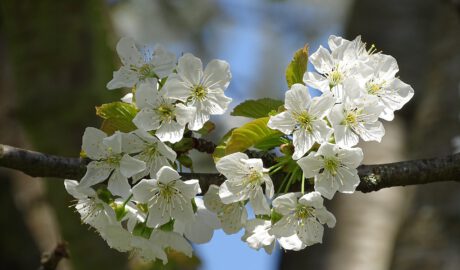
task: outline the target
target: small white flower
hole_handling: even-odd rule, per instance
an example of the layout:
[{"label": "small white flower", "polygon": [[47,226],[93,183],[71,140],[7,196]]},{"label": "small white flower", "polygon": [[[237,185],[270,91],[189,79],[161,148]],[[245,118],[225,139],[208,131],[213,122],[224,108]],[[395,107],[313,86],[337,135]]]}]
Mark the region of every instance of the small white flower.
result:
[{"label": "small white flower", "polygon": [[159,225],[165,224],[172,219],[183,223],[193,221],[195,217],[192,206],[191,201],[200,191],[198,180],[181,181],[179,173],[170,167],[164,166],[157,172],[156,179],[145,179],[140,181],[137,185],[132,188],[132,192],[135,200],[141,203],[146,203],[149,210],[149,215],[147,221],[147,226],[154,228]]},{"label": "small white flower", "polygon": [[285,249],[294,250],[299,250],[311,245],[318,243],[322,243],[323,231],[324,231],[323,224],[327,224],[331,228],[335,226],[336,221],[334,216],[323,205],[323,200],[319,192],[311,192],[302,196],[298,199],[300,193],[290,193],[277,197],[273,202],[273,206],[275,211],[283,215],[281,219],[272,226],[270,233],[279,238],[280,245]]},{"label": "small white flower", "polygon": [[164,249],[169,248],[182,253],[189,257],[192,257],[193,248],[187,240],[183,236],[178,233],[171,231],[164,231],[160,229],[157,229],[152,232],[151,238],[150,236],[150,241],[158,245]]},{"label": "small white flower", "polygon": [[333,35],[331,35],[328,39],[328,45],[331,51],[335,51],[338,47],[343,46],[347,46],[349,50],[353,51],[353,54],[356,55],[358,61],[366,62],[369,61],[369,56],[373,54],[374,53],[373,48],[375,51],[375,47],[370,47],[372,48],[368,51],[366,48],[366,43],[361,42],[361,36],[357,36],[354,40],[350,41],[341,37]]},{"label": "small white flower", "polygon": [[370,57],[370,61],[366,63],[374,71],[366,76],[361,76],[363,79],[359,80],[366,91],[369,94],[377,97],[379,102],[384,108],[379,117],[388,121],[392,121],[394,117],[394,111],[401,109],[414,95],[414,91],[411,86],[403,82],[398,78],[394,77],[399,70],[396,60],[392,56],[381,54],[375,54]]},{"label": "small white flower", "polygon": [[197,209],[195,213],[195,219],[191,221],[187,221],[186,223],[182,223],[178,221],[174,221],[174,231],[185,236],[189,240],[195,243],[201,244],[209,242],[213,236],[214,230],[219,229],[221,226],[216,214],[212,212],[206,208],[202,199],[197,197],[194,199]]},{"label": "small white flower", "polygon": [[319,97],[311,98],[307,88],[303,85],[299,84],[294,84],[289,91],[286,92],[285,99],[285,107],[287,110],[271,117],[267,125],[270,128],[279,130],[288,135],[293,134],[293,142],[295,149],[292,158],[296,160],[302,157],[313,145],[316,142],[320,144],[328,140],[333,131],[323,119],[329,112],[335,102],[334,98],[330,93],[326,93]]},{"label": "small white flower", "polygon": [[131,246],[134,253],[138,255],[142,258],[147,261],[154,261],[158,259],[162,260],[163,264],[167,264],[168,260],[167,256],[163,248],[157,243],[149,239],[139,236],[133,235],[131,241]]},{"label": "small white flower", "polygon": [[365,66],[361,67],[357,70],[357,65],[360,63],[362,55],[362,47],[360,39],[351,42],[333,38],[330,38],[329,43],[331,47],[331,52],[323,47],[322,46],[308,58],[313,65],[318,73],[314,72],[305,72],[303,79],[308,86],[318,89],[324,93],[332,92],[337,101],[339,102],[343,99],[344,89],[343,83],[346,79],[356,77],[358,73],[367,74],[371,73],[371,69]]},{"label": "small white flower", "polygon": [[145,162],[136,159],[122,152],[122,135],[119,131],[109,137],[102,131],[95,128],[88,127],[85,131],[83,138],[82,148],[88,157],[93,160],[88,164],[86,173],[78,185],[82,188],[86,188],[102,182],[109,178],[108,185],[108,189],[112,194],[127,197],[131,188],[128,182],[129,178],[145,169]]},{"label": "small white flower", "polygon": [[314,189],[322,194],[325,198],[332,199],[336,191],[344,193],[353,193],[358,185],[360,181],[356,168],[359,166],[363,158],[363,153],[360,148],[342,149],[337,145],[326,143],[321,145],[317,152],[311,152],[308,156],[304,157],[297,161],[303,172],[305,177],[308,178],[314,177]]},{"label": "small white flower", "polygon": [[252,248],[258,250],[263,247],[267,254],[271,254],[276,243],[275,236],[270,233],[271,225],[271,220],[257,219],[248,220],[245,226],[245,233],[241,239],[246,242]]},{"label": "small white flower", "polygon": [[147,131],[155,130],[155,135],[162,141],[168,141],[172,143],[178,142],[182,139],[186,124],[191,121],[196,109],[192,107],[188,107],[180,103],[175,104],[175,100],[169,98],[163,90],[158,91],[156,81],[152,83],[144,83],[139,86],[135,94],[136,104],[140,111],[133,120],[133,122],[139,129]]},{"label": "small white flower", "polygon": [[175,161],[176,157],[176,153],[168,146],[155,137],[144,131],[141,130],[137,130],[128,134],[123,134],[123,152],[134,154],[133,157],[146,163],[146,169],[132,177],[134,183],[147,176],[154,177],[159,170],[164,166],[171,166],[171,163]]},{"label": "small white flower", "polygon": [[124,87],[134,87],[137,83],[157,78],[163,78],[169,75],[175,67],[176,58],[174,54],[166,51],[162,46],[158,46],[154,49],[153,53],[149,50],[144,50],[146,53],[141,53],[135,44],[134,40],[131,38],[123,37],[118,43],[116,48],[123,65],[119,70],[113,73],[113,78],[107,85],[107,89],[114,89]]},{"label": "small white flower", "polygon": [[[265,169],[261,159],[250,159],[246,154],[239,152],[225,156],[216,163],[216,169],[228,179],[219,187],[219,195],[225,205],[236,202],[242,202],[248,199],[256,215],[266,215],[270,214],[270,208],[266,197],[272,198],[274,194],[274,189],[272,181],[268,173],[268,169]],[[265,196],[261,185],[263,184],[265,184]]]},{"label": "small white flower", "polygon": [[211,185],[206,193],[203,198],[204,202],[207,209],[217,214],[218,219],[220,220],[223,231],[227,234],[232,234],[236,233],[243,227],[246,222],[247,218],[247,211],[243,203],[239,202],[227,204],[224,204],[219,196],[219,187],[215,185]]},{"label": "small white flower", "polygon": [[[374,96],[367,95],[356,98],[347,95],[343,103],[335,105],[332,109],[328,117],[333,127],[335,140],[337,144],[343,147],[351,147],[359,143],[359,136],[365,141],[375,141],[380,142],[385,133],[385,130],[383,125],[378,119],[383,110],[383,106],[379,104],[378,99]],[[348,89],[349,93],[354,92],[360,92],[360,89],[357,89],[358,85],[349,81],[351,83],[344,85],[349,85]]]},{"label": "small white flower", "polygon": [[224,113],[232,99],[224,95],[224,90],[228,87],[231,77],[228,63],[221,60],[213,60],[208,64],[203,73],[203,68],[201,60],[191,54],[187,53],[178,59],[177,74],[172,74],[168,79],[165,85],[169,96],[187,103],[197,109],[192,120],[189,124],[190,130],[198,130],[203,127],[204,123],[209,120],[210,115],[220,115]]}]

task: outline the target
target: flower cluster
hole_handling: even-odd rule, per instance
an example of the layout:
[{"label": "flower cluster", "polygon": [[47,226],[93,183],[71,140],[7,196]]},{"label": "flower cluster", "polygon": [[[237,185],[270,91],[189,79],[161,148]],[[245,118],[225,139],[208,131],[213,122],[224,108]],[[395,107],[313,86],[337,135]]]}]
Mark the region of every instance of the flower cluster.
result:
[{"label": "flower cluster", "polygon": [[[197,179],[183,180],[178,172],[189,158],[186,154],[193,146],[193,136],[200,136],[211,116],[224,114],[232,99],[224,95],[231,78],[229,64],[221,60],[212,60],[204,69],[201,60],[189,53],[184,54],[176,61],[175,55],[158,46],[152,50],[138,47],[131,38],[122,38],[116,47],[123,64],[106,87],[110,89],[125,87],[133,90],[102,117],[106,120],[100,130],[89,126],[83,134],[82,156],[89,160],[86,173],[80,181],[65,180],[65,188],[77,200],[75,206],[83,222],[95,228],[111,247],[124,252],[129,250],[148,260],[161,259],[165,264],[168,260],[166,250],[171,249],[192,256],[191,242],[199,244],[210,241],[214,230],[222,228],[225,233],[233,234],[245,229],[242,239],[252,248],[271,253],[277,243],[285,250],[299,250],[322,241],[324,226],[335,227],[335,217],[323,206],[323,197],[331,200],[336,192],[353,193],[360,182],[357,169],[363,159],[363,152],[357,145],[360,139],[380,142],[385,132],[381,119],[391,121],[395,112],[413,97],[413,89],[396,77],[398,67],[395,58],[367,48],[358,36],[353,42],[332,35],[329,39],[329,50],[321,47],[308,58],[317,72],[304,72],[303,81],[295,82],[285,94],[284,105],[273,112],[263,128],[277,132],[266,131],[269,141],[278,143],[262,151],[275,156],[276,164],[266,169],[262,159],[253,157],[240,148],[215,157],[217,170],[226,180],[219,186],[211,184],[202,198],[198,197],[202,192]],[[301,182],[301,192],[287,192],[295,181]],[[323,93],[319,96],[312,97],[307,86],[317,89]],[[272,181],[286,175],[282,183]],[[252,207],[254,215],[249,214],[247,206]],[[250,136],[262,136],[251,130]],[[310,192],[305,191],[306,182],[311,188]],[[267,152],[279,147],[280,151]],[[225,137],[224,144],[230,139]]]}]

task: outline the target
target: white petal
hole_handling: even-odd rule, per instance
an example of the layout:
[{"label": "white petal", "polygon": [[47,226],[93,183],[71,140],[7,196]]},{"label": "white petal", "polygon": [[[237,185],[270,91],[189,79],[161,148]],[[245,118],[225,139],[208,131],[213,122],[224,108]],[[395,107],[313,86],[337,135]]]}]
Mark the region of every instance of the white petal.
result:
[{"label": "white petal", "polygon": [[328,199],[332,199],[335,193],[339,188],[339,185],[335,179],[331,174],[325,171],[315,177],[315,182],[314,187],[315,191],[318,191],[324,197]]},{"label": "white petal", "polygon": [[337,145],[329,143],[323,143],[319,148],[317,153],[320,155],[327,157],[335,156],[338,151],[339,147]]},{"label": "white petal", "polygon": [[354,133],[352,129],[347,126],[343,125],[335,125],[334,128],[334,135],[337,146],[338,145],[342,147],[351,147],[356,145],[359,141],[359,136],[355,133]]},{"label": "white petal", "polygon": [[331,54],[328,50],[321,46],[320,46],[317,51],[310,55],[309,60],[313,65],[318,72],[323,74],[328,73],[331,71],[334,66],[334,62],[332,58]]},{"label": "white petal", "polygon": [[168,51],[162,46],[161,45],[157,45],[154,50],[151,61],[150,62],[154,67],[154,72],[161,78],[167,77],[173,70],[175,66],[176,62],[176,58],[175,54]]},{"label": "white petal", "polygon": [[223,231],[227,234],[233,234],[238,232],[242,228],[245,223],[247,219],[247,211],[245,207],[240,205],[239,203],[234,203],[232,204],[224,206],[231,210],[229,210],[225,211],[219,215],[219,218],[221,222]]},{"label": "white petal", "polygon": [[340,167],[339,169],[338,167],[338,173],[337,177],[340,177],[341,181],[342,184],[338,186],[338,191],[344,193],[354,193],[354,190],[355,192],[357,186],[359,185],[360,179],[357,173],[356,169],[349,169]]},{"label": "white petal", "polygon": [[364,129],[360,130],[359,136],[365,141],[375,141],[380,142],[385,133],[385,130],[383,125],[381,122],[377,121],[378,122],[371,123],[367,123],[364,125]]},{"label": "white petal", "polygon": [[248,198],[249,194],[243,192],[244,186],[240,183],[235,182],[231,182],[227,180],[223,183],[221,185],[219,189],[219,196],[224,204],[228,204],[237,202],[245,200]]},{"label": "white petal", "polygon": [[339,150],[338,156],[342,164],[346,165],[349,168],[354,168],[358,167],[361,163],[363,159],[363,152],[361,148],[352,148],[350,149],[343,149]]},{"label": "white petal", "polygon": [[102,182],[106,180],[109,176],[112,171],[113,171],[113,167],[104,162],[92,161],[87,166],[87,170],[84,176],[81,180],[79,184],[79,186],[84,187],[86,188]]},{"label": "white petal", "polygon": [[139,80],[137,72],[133,71],[127,67],[123,66],[118,70],[119,71],[113,72],[113,79],[107,83],[106,87],[110,90],[126,87],[127,88],[131,88],[135,86],[135,85]]},{"label": "white petal", "polygon": [[216,164],[216,169],[227,178],[229,179],[237,177],[242,177],[247,174],[249,169],[243,161],[244,160],[248,160],[249,158],[245,153],[237,152],[232,154],[225,156],[219,160]]},{"label": "white petal", "polygon": [[303,129],[299,129],[293,132],[293,143],[295,151],[292,157],[295,161],[296,160],[302,157],[309,150],[310,150],[314,143],[315,142],[312,134],[307,131],[307,130]]},{"label": "white petal", "polygon": [[317,221],[313,218],[308,218],[304,224],[299,226],[298,228],[298,232],[297,233],[302,242],[308,246],[312,245],[316,243],[322,243],[322,239],[324,230],[323,226]]},{"label": "white petal", "polygon": [[203,197],[204,204],[207,209],[215,213],[217,213],[221,211],[224,205],[221,201],[221,200],[218,194],[219,192],[219,186],[214,185],[210,185],[208,190],[206,194]]},{"label": "white petal", "polygon": [[330,92],[329,83],[328,79],[325,77],[317,73],[311,72],[305,72],[303,79],[306,85],[319,90],[323,92],[323,93],[327,93]]},{"label": "white petal", "polygon": [[203,84],[207,87],[211,89],[218,89],[225,90],[228,86],[232,76],[230,72],[230,66],[226,61],[220,60],[215,59],[208,63],[204,71]]},{"label": "white petal", "polygon": [[322,209],[318,209],[315,211],[315,215],[320,222],[320,223],[325,224],[327,224],[329,228],[331,228],[335,227],[336,222],[336,218],[335,217],[332,213],[328,211],[324,208],[320,208]]},{"label": "white petal", "polygon": [[277,197],[273,200],[272,204],[276,212],[277,212],[283,215],[287,215],[288,214],[296,208],[297,204],[297,199],[298,197],[296,193],[288,193]]},{"label": "white petal", "polygon": [[196,57],[189,53],[187,53],[183,55],[183,56],[179,58],[178,63],[177,71],[179,75],[185,81],[190,84],[195,86],[199,84],[201,79],[203,75],[203,72],[202,63],[200,59]]},{"label": "white petal", "polygon": [[197,109],[192,119],[189,123],[188,128],[191,130],[198,130],[202,128],[205,122],[206,122],[210,119],[210,115],[200,107],[197,107]]},{"label": "white petal", "polygon": [[219,115],[224,114],[227,109],[229,104],[232,100],[232,99],[226,96],[222,90],[214,90],[211,92],[210,90],[206,98],[206,99],[202,101],[202,109],[210,114],[215,115]]},{"label": "white petal", "polygon": [[193,87],[193,85],[183,81],[182,80],[179,75],[175,74],[171,74],[173,75],[169,76],[167,81],[164,87],[165,88],[167,93],[167,97],[185,102],[187,101],[188,97],[192,96],[191,95],[191,91]]},{"label": "white petal", "polygon": [[145,108],[138,112],[138,113],[133,120],[133,122],[138,128],[143,130],[146,131],[155,130],[159,128],[160,126],[160,119],[157,113],[151,109],[147,108]]},{"label": "white petal", "polygon": [[140,130],[135,131],[137,132],[131,133],[122,133],[122,152],[130,154],[134,153],[138,153],[142,151],[145,147],[145,143],[140,137],[136,135]]},{"label": "white petal", "polygon": [[145,82],[140,84],[136,89],[135,96],[135,100],[136,104],[139,109],[147,108],[151,108],[159,98],[159,96],[157,86],[157,81],[155,78],[152,83],[148,82],[150,83]]},{"label": "white petal", "polygon": [[290,250],[298,251],[303,249],[307,246],[299,239],[299,237],[295,234],[289,237],[282,237],[278,239],[278,243],[279,242],[283,249]]},{"label": "white petal", "polygon": [[250,198],[250,202],[256,216],[257,215],[269,215],[270,213],[270,208],[268,204],[267,200],[263,193],[262,189],[259,185],[254,192],[252,197],[251,195]]},{"label": "white petal", "polygon": [[118,131],[112,135],[103,139],[103,143],[109,150],[112,153],[118,154],[122,152],[122,133]]},{"label": "white petal", "polygon": [[175,115],[176,113],[176,121],[180,124],[185,126],[188,122],[192,121],[193,118],[196,112],[196,107],[186,106],[183,104],[176,104]]},{"label": "white petal", "polygon": [[133,104],[133,95],[134,97],[133,93],[128,93],[120,99],[122,102],[130,104]]},{"label": "white petal", "polygon": [[173,143],[175,143],[181,140],[185,129],[184,125],[182,125],[174,121],[173,121],[169,123],[163,122],[155,134],[161,141],[167,141]]},{"label": "white petal", "polygon": [[143,179],[132,188],[133,198],[137,201],[141,203],[146,203],[152,198],[153,194],[152,195],[152,190],[157,187],[157,181],[152,179]]},{"label": "white petal", "polygon": [[299,199],[299,203],[307,206],[311,206],[317,209],[319,209],[323,207],[323,198],[322,198],[320,193],[318,192],[310,192],[304,195]]},{"label": "white petal", "polygon": [[165,167],[161,168],[157,174],[156,179],[160,182],[164,184],[167,184],[171,182],[172,181],[180,179],[181,177],[177,171],[172,168],[168,166],[163,166]]},{"label": "white petal", "polygon": [[89,158],[97,160],[107,157],[108,153],[109,153],[107,147],[102,143],[103,139],[108,136],[102,131],[98,129],[91,127],[87,127],[85,130],[82,141],[82,149],[86,154]]},{"label": "white petal", "polygon": [[285,111],[273,116],[271,116],[267,124],[268,128],[279,130],[284,133],[288,135],[292,133],[293,129],[295,128],[296,122],[291,115],[291,113],[287,111]]},{"label": "white petal", "polygon": [[318,174],[320,170],[324,168],[324,163],[322,160],[315,156],[315,153],[311,153],[307,156],[302,158],[297,161],[298,164],[301,168],[305,177],[309,178],[313,177]]},{"label": "white petal", "polygon": [[119,170],[115,170],[111,176],[108,182],[108,189],[113,195],[117,195],[126,198],[129,196],[131,187],[128,182],[128,179],[119,172]]},{"label": "white petal", "polygon": [[307,87],[301,84],[296,84],[292,85],[290,90],[286,92],[285,97],[285,108],[290,111],[299,112],[300,112],[304,110],[309,107],[311,102],[311,98],[309,93]]},{"label": "white petal", "polygon": [[294,218],[292,215],[284,215],[279,221],[274,224],[270,230],[270,233],[276,236],[277,238],[282,237],[288,237],[294,234],[295,234],[295,224],[289,221]]},{"label": "white petal", "polygon": [[165,210],[160,204],[166,204],[166,202],[162,201],[160,201],[154,204],[149,204],[149,215],[147,220],[146,225],[152,228],[168,223],[171,219],[171,215],[170,215],[169,211]]},{"label": "white petal", "polygon": [[126,154],[122,157],[122,158],[120,162],[120,171],[123,176],[127,178],[129,178],[136,174],[145,170],[146,166],[145,162],[132,157]]},{"label": "white petal", "polygon": [[266,179],[264,180],[265,184],[265,194],[269,199],[273,198],[274,194],[274,186],[272,181],[270,177],[268,175],[263,177]]},{"label": "white petal", "polygon": [[169,160],[171,161],[175,161],[177,156],[176,152],[171,148],[162,142],[158,140],[157,144],[157,148],[161,155],[165,157]]},{"label": "white petal", "polygon": [[155,243],[160,243],[160,244],[163,248],[167,248],[168,247],[175,250],[185,254],[186,255],[190,257],[192,256],[193,249],[191,245],[187,242],[185,238],[178,234],[174,232],[166,232],[159,230],[155,230],[152,234],[151,238],[150,240]]},{"label": "white petal", "polygon": [[212,238],[214,230],[210,227],[201,219],[198,218],[188,226],[186,228],[184,233],[186,238],[195,243],[196,243],[200,244],[209,242]]},{"label": "white petal", "polygon": [[64,184],[65,188],[69,194],[71,194],[74,198],[79,199],[85,199],[88,197],[93,197],[96,195],[95,191],[91,188],[80,187],[77,185],[79,185],[78,181],[65,179]]},{"label": "white petal", "polygon": [[312,124],[312,135],[315,141],[319,143],[322,143],[329,140],[329,137],[332,135],[333,129],[329,127],[325,121],[321,120],[314,120]]},{"label": "white petal", "polygon": [[133,65],[137,67],[138,67],[144,64],[143,56],[142,55],[137,48],[133,39],[128,37],[125,37],[121,38],[116,47],[116,49],[121,60],[124,65],[128,66]]},{"label": "white petal", "polygon": [[320,119],[321,119],[327,115],[332,108],[335,102],[335,99],[331,93],[325,93],[320,96],[321,97],[316,97],[312,99],[311,105],[309,109],[309,113],[314,116]]},{"label": "white petal", "polygon": [[199,181],[195,179],[191,179],[193,180],[182,181],[178,181],[178,182],[176,185],[180,190],[184,197],[185,197],[190,200],[194,198],[197,194],[201,193],[201,187],[200,189]]}]

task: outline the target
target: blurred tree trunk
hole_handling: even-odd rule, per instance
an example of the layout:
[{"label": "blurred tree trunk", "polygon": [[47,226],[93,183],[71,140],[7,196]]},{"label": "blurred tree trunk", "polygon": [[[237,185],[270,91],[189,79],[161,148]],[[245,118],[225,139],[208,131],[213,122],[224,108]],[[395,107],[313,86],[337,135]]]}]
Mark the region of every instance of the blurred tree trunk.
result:
[{"label": "blurred tree trunk", "polygon": [[[413,0],[401,1],[393,0],[376,2],[361,0],[356,0],[350,16],[346,37],[350,39],[362,34],[364,41],[376,45],[379,50],[392,55],[398,60],[400,71],[399,76],[415,88],[415,96],[408,106],[396,114],[404,121],[399,152],[409,158],[434,156],[448,154],[452,151],[451,140],[454,136],[460,134],[458,115],[460,102],[458,95],[460,76],[460,54],[457,50],[460,46],[460,29],[458,12],[450,2],[437,0],[421,1]],[[338,219],[336,231],[327,231],[323,246],[307,248],[305,252],[294,253],[290,252],[284,254],[281,263],[281,269],[297,269],[308,266],[320,269],[457,269],[460,261],[460,235],[458,231],[460,224],[460,186],[453,184],[442,184],[417,187],[413,195],[393,189],[389,192],[393,195],[369,194],[374,197],[374,203],[364,200],[347,199],[353,203],[332,202],[335,206]],[[387,226],[375,228],[376,220],[383,215],[387,217]],[[389,157],[391,151],[374,145],[373,148],[381,148],[381,156]],[[393,132],[386,123],[387,137]],[[380,216],[365,213],[372,213],[373,208]],[[388,213],[383,213],[380,209],[389,209]],[[390,226],[392,222],[398,226]],[[382,236],[378,242],[378,235]]]},{"label": "blurred tree trunk", "polygon": [[[104,0],[61,1],[41,0],[2,0],[0,4],[1,24],[1,35],[4,39],[8,68],[10,72],[8,91],[14,95],[15,105],[7,113],[11,121],[19,122],[26,132],[27,138],[33,145],[33,149],[51,153],[76,156],[80,151],[81,137],[86,126],[98,126],[94,112],[94,105],[117,99],[121,92],[108,92],[104,86],[110,80],[113,69],[113,44],[108,44],[111,32],[106,4]],[[64,240],[69,242],[74,269],[126,269],[126,257],[108,248],[105,242],[93,232],[81,225],[78,215],[68,207],[71,201],[60,181],[48,181],[48,196],[41,200],[50,200],[56,211]],[[8,232],[13,236],[23,234],[22,226],[16,219],[1,225],[19,229]],[[24,248],[14,250],[26,250],[40,244],[29,241],[17,240]],[[20,251],[16,255],[20,260],[24,255]],[[3,83],[0,92],[7,93]],[[5,182],[1,182],[2,190],[6,189]],[[11,244],[2,240],[2,246]],[[39,260],[33,263],[38,266]],[[34,269],[28,266],[24,269]]]}]

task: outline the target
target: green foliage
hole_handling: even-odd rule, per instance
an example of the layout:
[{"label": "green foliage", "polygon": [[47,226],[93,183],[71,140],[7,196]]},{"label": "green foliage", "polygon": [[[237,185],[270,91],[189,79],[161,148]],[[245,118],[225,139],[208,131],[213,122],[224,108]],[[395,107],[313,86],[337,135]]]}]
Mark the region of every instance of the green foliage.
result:
[{"label": "green foliage", "polygon": [[198,133],[204,136],[207,135],[212,132],[215,128],[215,124],[213,122],[209,121],[206,121],[203,126],[200,130],[196,131]]},{"label": "green foliage", "polygon": [[283,101],[273,99],[269,98],[262,98],[264,99],[252,100],[247,100],[241,103],[235,107],[231,114],[233,116],[240,116],[252,118],[256,119],[268,116],[272,111],[276,112],[279,107],[283,105]]},{"label": "green foliage", "polygon": [[104,120],[101,129],[109,135],[113,134],[114,132],[118,130],[122,132],[130,132],[136,129],[136,126],[132,122],[132,121],[136,115],[137,111],[136,107],[134,105],[122,102],[112,102],[96,107],[96,114]]},{"label": "green foliage", "polygon": [[249,122],[238,128],[233,129],[222,138],[213,155],[215,160],[226,155],[237,152],[243,152],[252,147],[262,150],[268,150],[277,146],[283,143],[282,133],[276,130],[273,130],[267,127],[269,117],[263,117]]},{"label": "green foliage", "polygon": [[176,152],[187,152],[192,149],[193,149],[193,140],[194,139],[185,137],[186,138],[182,138],[179,142],[175,143],[172,145],[172,149]]},{"label": "green foliage", "polygon": [[293,84],[298,83],[304,84],[303,80],[303,76],[306,71],[307,67],[308,59],[308,49],[309,51],[308,45],[305,45],[304,47],[295,52],[294,56],[292,60],[287,67],[286,72],[286,79],[289,89]]},{"label": "green foliage", "polygon": [[193,162],[191,158],[187,155],[182,154],[177,157],[177,159],[180,163],[183,166],[190,169],[193,169]]}]

